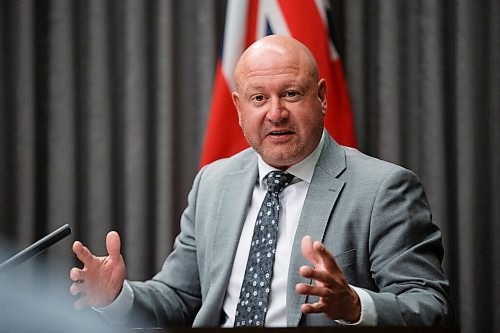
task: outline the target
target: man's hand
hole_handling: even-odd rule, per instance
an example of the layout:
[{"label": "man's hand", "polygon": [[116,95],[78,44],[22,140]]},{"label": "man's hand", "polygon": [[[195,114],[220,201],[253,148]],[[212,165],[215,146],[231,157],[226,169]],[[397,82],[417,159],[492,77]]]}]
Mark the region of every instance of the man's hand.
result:
[{"label": "man's hand", "polygon": [[113,302],[121,291],[124,282],[126,271],[125,264],[120,252],[120,238],[117,232],[112,231],[107,234],[106,241],[106,245],[108,256],[100,257],[94,256],[87,247],[83,246],[81,242],[75,241],[73,245],[73,251],[77,257],[84,265],[83,269],[73,267],[70,272],[70,277],[73,282],[69,290],[73,295],[80,294],[80,298],[74,304],[75,308],[79,310],[87,306],[100,307],[108,305]]},{"label": "man's hand", "polygon": [[300,311],[306,314],[313,313],[324,313],[329,319],[341,319],[351,323],[354,323],[360,320],[361,307],[359,297],[355,291],[350,287],[343,273],[336,263],[333,256],[324,246],[321,242],[317,241],[313,242],[311,236],[306,236],[302,239],[301,248],[302,252],[305,258],[311,263],[313,267],[305,266],[300,267],[299,271],[300,275],[306,278],[311,278],[315,281],[315,285],[300,283],[296,285],[296,292],[299,294],[320,296],[319,302],[311,304],[303,304]]}]

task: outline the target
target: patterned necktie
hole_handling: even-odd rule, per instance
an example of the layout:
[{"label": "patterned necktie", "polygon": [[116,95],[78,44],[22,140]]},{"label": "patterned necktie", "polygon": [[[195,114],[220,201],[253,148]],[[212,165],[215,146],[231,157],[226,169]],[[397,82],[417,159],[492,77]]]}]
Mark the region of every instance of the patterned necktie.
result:
[{"label": "patterned necktie", "polygon": [[267,176],[268,191],[265,197],[257,217],[253,235],[243,282],[237,306],[235,320],[235,327],[246,326],[263,326],[267,310],[267,306],[271,283],[277,238],[279,212],[280,208],[278,195],[290,183],[294,176],[280,171],[272,171]]}]

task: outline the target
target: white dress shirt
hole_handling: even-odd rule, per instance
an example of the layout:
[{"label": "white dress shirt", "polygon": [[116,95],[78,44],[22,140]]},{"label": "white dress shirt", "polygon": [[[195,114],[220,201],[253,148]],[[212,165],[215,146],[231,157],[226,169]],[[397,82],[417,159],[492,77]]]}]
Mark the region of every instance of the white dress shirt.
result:
[{"label": "white dress shirt", "polygon": [[[311,180],[324,143],[324,132],[321,140],[315,150],[304,160],[286,170],[286,172],[295,176],[290,185],[285,188],[279,195],[280,205],[279,225],[275,259],[271,284],[271,289],[268,302],[268,310],[265,321],[265,327],[286,327],[286,295],[288,271],[293,242],[302,209]],[[277,170],[267,164],[258,156],[258,167],[259,175],[255,185],[247,214],[238,245],[223,305],[225,320],[222,324],[223,327],[233,327],[237,304],[242,284],[257,214],[267,191],[267,185],[264,178],[270,171]],[[122,291],[115,301],[106,307],[97,309],[106,318],[116,324],[124,323],[133,303],[133,291],[126,280]],[[361,289],[353,287],[360,297],[361,305],[361,319],[353,325],[369,325],[373,326],[377,324],[377,318],[374,303],[368,293]],[[347,325],[343,320],[338,322]]]},{"label": "white dress shirt", "polygon": [[[280,207],[276,251],[267,312],[265,322],[266,326],[286,327],[286,296],[288,269],[292,249],[292,245],[307,191],[314,171],[314,167],[321,151],[320,146],[306,159],[285,171],[295,176],[291,183],[279,194]],[[266,164],[259,156],[258,163],[259,175],[254,188],[247,215],[237,249],[229,282],[223,306],[223,310],[226,316],[226,320],[222,326],[226,327],[233,327],[237,303],[242,285],[255,224],[256,218],[267,191],[266,175],[276,169]]]}]

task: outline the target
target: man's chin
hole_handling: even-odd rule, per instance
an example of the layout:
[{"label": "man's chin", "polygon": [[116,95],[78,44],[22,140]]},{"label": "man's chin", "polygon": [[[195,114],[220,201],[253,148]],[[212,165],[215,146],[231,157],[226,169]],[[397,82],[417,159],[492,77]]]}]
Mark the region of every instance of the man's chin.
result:
[{"label": "man's chin", "polygon": [[299,163],[303,159],[299,158],[294,154],[281,150],[282,151],[268,152],[263,152],[259,153],[262,158],[267,164],[276,168],[284,170],[295,164]]}]

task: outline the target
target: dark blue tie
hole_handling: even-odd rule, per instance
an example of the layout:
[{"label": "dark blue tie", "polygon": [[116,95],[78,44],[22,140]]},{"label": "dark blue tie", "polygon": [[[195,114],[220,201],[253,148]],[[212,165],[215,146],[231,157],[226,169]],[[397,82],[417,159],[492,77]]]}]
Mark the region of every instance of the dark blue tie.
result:
[{"label": "dark blue tie", "polygon": [[267,310],[267,306],[271,283],[277,238],[279,213],[280,208],[278,195],[290,183],[294,176],[280,171],[272,171],[267,176],[268,191],[265,197],[257,217],[255,226],[244,278],[236,311],[235,322],[235,327],[246,326],[263,326]]}]

